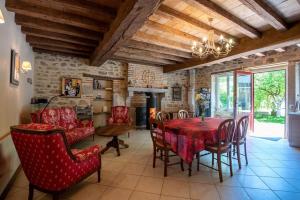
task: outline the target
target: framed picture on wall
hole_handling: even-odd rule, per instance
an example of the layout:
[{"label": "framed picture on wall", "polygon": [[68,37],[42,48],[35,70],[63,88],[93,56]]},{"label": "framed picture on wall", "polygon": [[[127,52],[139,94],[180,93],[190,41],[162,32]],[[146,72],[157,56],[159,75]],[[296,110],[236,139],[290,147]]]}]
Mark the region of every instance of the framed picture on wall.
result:
[{"label": "framed picture on wall", "polygon": [[16,86],[20,85],[19,84],[19,80],[20,66],[20,57],[18,53],[14,50],[12,48],[11,53],[11,58],[10,75],[10,83]]},{"label": "framed picture on wall", "polygon": [[79,98],[81,97],[82,89],[82,80],[77,78],[71,78],[63,77],[62,80],[62,94],[66,97],[70,97]]},{"label": "framed picture on wall", "polygon": [[179,86],[179,84],[177,84],[173,87],[172,88],[172,100],[175,101],[181,101],[182,99],[182,87]]}]

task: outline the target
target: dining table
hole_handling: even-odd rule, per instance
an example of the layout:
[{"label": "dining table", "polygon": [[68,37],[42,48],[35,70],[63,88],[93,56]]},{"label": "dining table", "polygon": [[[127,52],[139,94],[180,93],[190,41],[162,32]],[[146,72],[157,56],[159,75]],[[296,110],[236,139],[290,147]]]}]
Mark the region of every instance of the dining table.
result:
[{"label": "dining table", "polygon": [[214,118],[208,117],[203,119],[196,117],[195,118],[177,119],[169,120],[163,123],[165,127],[166,133],[166,138],[167,142],[171,144],[172,149],[177,153],[179,157],[185,161],[186,163],[191,164],[193,160],[195,154],[205,149],[205,143],[209,142],[210,143],[216,143],[217,138],[216,136],[219,125],[224,121],[224,118]]}]

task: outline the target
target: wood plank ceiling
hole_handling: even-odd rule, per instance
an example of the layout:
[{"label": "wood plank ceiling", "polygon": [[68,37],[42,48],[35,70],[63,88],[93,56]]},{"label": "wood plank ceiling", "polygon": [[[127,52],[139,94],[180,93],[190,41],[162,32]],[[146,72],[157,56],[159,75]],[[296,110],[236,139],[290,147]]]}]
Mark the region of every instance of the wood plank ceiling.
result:
[{"label": "wood plank ceiling", "polygon": [[[84,1],[78,0],[6,0],[7,9],[16,13],[15,22],[20,25],[22,32],[26,34],[26,39],[35,51],[64,54],[90,58],[91,65],[102,65],[106,60],[111,59],[119,61],[159,66],[163,66],[165,72],[174,71],[226,60],[238,58],[260,52],[293,44],[300,41],[300,3],[296,0],[163,0],[88,0]],[[191,53],[191,44],[205,36],[210,29],[214,29],[217,35],[223,35],[228,38],[233,38],[236,45],[228,56],[219,60],[209,57],[203,60],[193,57]],[[208,17],[214,18],[213,24],[208,23]]]}]

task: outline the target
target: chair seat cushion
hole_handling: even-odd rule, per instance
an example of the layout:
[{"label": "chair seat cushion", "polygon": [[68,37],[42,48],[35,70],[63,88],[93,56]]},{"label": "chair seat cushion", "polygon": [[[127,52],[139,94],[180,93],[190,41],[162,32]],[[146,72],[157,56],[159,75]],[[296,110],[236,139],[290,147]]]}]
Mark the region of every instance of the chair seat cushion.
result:
[{"label": "chair seat cushion", "polygon": [[96,145],[95,145],[93,146],[92,146],[86,149],[73,149],[71,150],[73,154],[78,161],[83,161],[87,159],[91,156],[95,154],[99,154],[100,150],[100,146]]},{"label": "chair seat cushion", "polygon": [[95,128],[93,127],[86,127],[82,128],[75,128],[71,130],[67,131],[66,130],[66,134],[67,140],[69,144],[73,144],[79,141],[83,138],[87,137],[94,134],[95,130]]}]

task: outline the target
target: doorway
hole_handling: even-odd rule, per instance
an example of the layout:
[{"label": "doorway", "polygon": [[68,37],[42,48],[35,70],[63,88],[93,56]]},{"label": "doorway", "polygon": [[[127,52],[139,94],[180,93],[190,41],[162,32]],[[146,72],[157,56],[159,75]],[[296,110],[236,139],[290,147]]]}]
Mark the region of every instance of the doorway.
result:
[{"label": "doorway", "polygon": [[275,69],[254,73],[254,131],[250,133],[251,136],[273,140],[278,140],[284,138],[285,134],[286,108],[286,69]]},{"label": "doorway", "polygon": [[229,71],[220,73],[212,74],[212,89],[211,108],[212,116],[219,117],[230,117],[238,119],[240,117],[244,115],[249,115],[250,119],[250,135],[252,136],[275,141],[285,137],[285,126],[286,88],[285,84],[286,80],[286,67],[280,63],[280,66],[262,66],[250,68],[246,71]]}]

